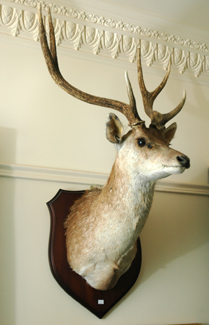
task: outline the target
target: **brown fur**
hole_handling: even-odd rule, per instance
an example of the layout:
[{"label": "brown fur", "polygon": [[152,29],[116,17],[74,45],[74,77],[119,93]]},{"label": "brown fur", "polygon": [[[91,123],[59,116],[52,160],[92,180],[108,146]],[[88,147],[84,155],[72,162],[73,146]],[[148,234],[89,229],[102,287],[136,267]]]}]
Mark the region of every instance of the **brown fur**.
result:
[{"label": "brown fur", "polygon": [[[72,269],[86,279],[91,286],[97,289],[104,290],[111,289],[117,282],[120,276],[128,270],[136,254],[136,241],[145,223],[151,207],[156,180],[177,172],[183,172],[185,168],[178,162],[177,157],[183,155],[179,152],[169,148],[169,143],[175,132],[177,126],[162,131],[142,125],[134,128],[122,137],[120,133],[121,142],[117,146],[117,153],[115,162],[107,182],[103,189],[94,188],[94,189],[85,193],[79,200],[75,202],[65,223],[66,233],[67,257],[69,263]],[[138,139],[143,137],[147,143],[141,149],[137,143]]]},{"label": "brown fur", "polygon": [[[165,124],[180,112],[185,102],[186,93],[178,106],[166,115],[153,110],[153,102],[164,87],[168,79],[170,71],[170,64],[164,79],[154,91],[150,92],[145,88],[141,64],[141,49],[137,48],[137,65],[139,85],[141,90],[145,111],[151,120],[151,126],[147,129],[138,114],[134,94],[127,73],[125,75],[129,100],[129,104],[88,94],[74,87],[65,80],[60,71],[56,54],[56,44],[53,24],[49,7],[48,16],[50,40],[50,48],[47,42],[47,38],[41,12],[41,4],[39,4],[38,15],[40,40],[47,67],[54,81],[65,91],[76,98],[85,102],[117,110],[126,116],[132,129],[124,136],[122,124],[116,115],[110,113],[106,126],[106,136],[109,141],[115,144],[117,151],[116,159],[107,183],[102,190],[98,189],[87,191],[83,197],[74,204],[65,223],[66,235],[67,259],[72,269],[86,279],[89,284],[96,289],[105,290],[112,288],[122,274],[128,270],[136,254],[136,241],[146,221],[152,202],[155,184],[157,180],[176,173],[180,173],[189,167],[189,159],[181,153],[170,148],[169,144],[175,133],[176,129],[175,122],[165,130]],[[139,139],[143,139],[141,146]]]}]

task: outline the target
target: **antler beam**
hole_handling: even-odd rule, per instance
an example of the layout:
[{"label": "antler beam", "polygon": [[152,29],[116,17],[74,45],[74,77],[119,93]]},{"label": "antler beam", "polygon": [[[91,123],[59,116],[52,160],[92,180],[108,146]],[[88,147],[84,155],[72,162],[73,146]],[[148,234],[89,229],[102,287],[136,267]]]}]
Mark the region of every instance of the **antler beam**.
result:
[{"label": "antler beam", "polygon": [[42,49],[49,72],[56,84],[68,93],[74,97],[85,102],[95,105],[111,108],[120,112],[125,115],[131,125],[139,123],[142,121],[139,116],[137,110],[135,100],[130,82],[126,76],[126,80],[130,105],[119,101],[114,100],[91,95],[80,90],[76,88],[70,84],[65,80],[60,72],[57,58],[55,37],[53,24],[52,21],[50,9],[48,8],[49,35],[50,42],[50,48],[48,45],[45,28],[43,22],[41,6],[39,3],[38,13],[39,21],[39,26],[40,40]]}]

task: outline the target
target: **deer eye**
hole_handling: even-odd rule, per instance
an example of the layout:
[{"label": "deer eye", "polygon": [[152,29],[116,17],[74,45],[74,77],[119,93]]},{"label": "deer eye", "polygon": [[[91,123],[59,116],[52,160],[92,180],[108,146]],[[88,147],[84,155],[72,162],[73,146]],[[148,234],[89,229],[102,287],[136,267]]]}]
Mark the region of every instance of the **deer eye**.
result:
[{"label": "deer eye", "polygon": [[139,138],[137,141],[138,146],[140,147],[144,147],[146,143],[145,139],[143,138]]}]

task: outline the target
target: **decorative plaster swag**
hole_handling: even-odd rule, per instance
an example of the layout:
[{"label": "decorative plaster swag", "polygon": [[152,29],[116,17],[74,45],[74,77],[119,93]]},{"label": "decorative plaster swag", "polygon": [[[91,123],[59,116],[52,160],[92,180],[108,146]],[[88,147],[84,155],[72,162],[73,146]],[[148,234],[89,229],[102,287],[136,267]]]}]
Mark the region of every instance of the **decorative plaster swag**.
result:
[{"label": "decorative plaster swag", "polygon": [[54,14],[53,17],[57,14],[64,16],[63,19],[54,18],[55,29],[57,45],[65,41],[65,46],[78,50],[83,46],[90,48],[95,55],[106,53],[110,54],[112,58],[116,59],[122,56],[131,62],[135,62],[137,45],[141,44],[142,50],[142,54],[148,66],[152,65],[155,61],[163,64],[164,69],[167,69],[169,61],[182,73],[187,70],[193,73],[195,77],[199,77],[201,73],[209,73],[209,46],[194,40],[186,39],[176,36],[142,27],[124,23],[116,20],[98,16],[94,14],[82,12],[77,10],[60,6],[47,2],[35,0],[12,0],[0,1],[0,33],[4,32],[5,29],[10,31],[13,36],[33,38],[35,41],[39,41],[38,22],[36,10],[38,2],[42,3],[43,10],[49,6]]}]

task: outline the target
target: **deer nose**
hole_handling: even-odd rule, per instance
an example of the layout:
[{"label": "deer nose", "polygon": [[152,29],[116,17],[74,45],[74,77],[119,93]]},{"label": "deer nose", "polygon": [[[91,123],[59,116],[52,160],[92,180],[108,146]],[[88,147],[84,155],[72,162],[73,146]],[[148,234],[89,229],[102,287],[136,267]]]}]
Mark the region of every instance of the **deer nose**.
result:
[{"label": "deer nose", "polygon": [[183,167],[188,168],[190,167],[190,160],[187,156],[183,155],[179,156],[177,156],[177,159]]}]

